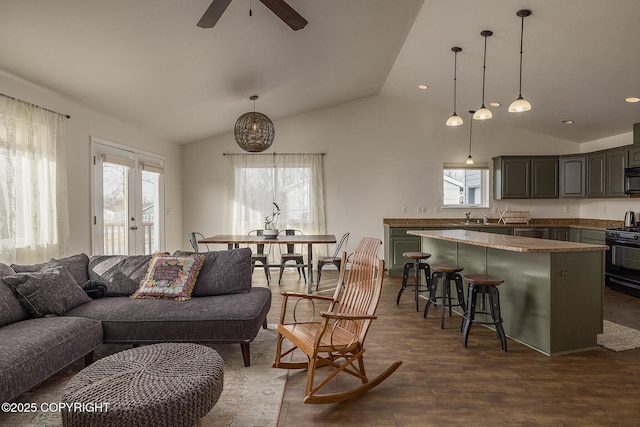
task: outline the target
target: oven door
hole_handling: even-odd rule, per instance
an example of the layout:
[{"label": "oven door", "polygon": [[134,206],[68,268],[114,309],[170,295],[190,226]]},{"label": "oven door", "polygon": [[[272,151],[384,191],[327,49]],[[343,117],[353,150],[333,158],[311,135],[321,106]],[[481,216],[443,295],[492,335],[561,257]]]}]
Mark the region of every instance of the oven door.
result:
[{"label": "oven door", "polygon": [[626,241],[607,238],[605,243],[611,248],[606,253],[606,284],[611,287],[640,296],[640,241]]}]

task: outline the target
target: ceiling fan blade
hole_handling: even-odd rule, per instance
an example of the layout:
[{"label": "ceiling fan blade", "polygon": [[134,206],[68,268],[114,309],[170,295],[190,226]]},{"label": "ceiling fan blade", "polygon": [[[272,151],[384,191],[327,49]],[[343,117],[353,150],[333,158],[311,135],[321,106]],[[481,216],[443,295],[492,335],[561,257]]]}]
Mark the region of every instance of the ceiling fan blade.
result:
[{"label": "ceiling fan blade", "polygon": [[259,0],[283,21],[295,31],[299,30],[305,27],[308,21],[304,18],[283,0]]},{"label": "ceiling fan blade", "polygon": [[210,5],[197,24],[198,27],[203,28],[210,28],[214,27],[232,0],[213,0]]}]

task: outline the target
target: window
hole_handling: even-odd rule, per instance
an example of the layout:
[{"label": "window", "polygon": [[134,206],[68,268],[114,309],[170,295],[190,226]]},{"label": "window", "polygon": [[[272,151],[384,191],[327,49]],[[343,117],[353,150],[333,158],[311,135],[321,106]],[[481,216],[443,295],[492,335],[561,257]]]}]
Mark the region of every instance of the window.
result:
[{"label": "window", "polygon": [[68,220],[66,174],[64,164],[63,133],[64,116],[22,101],[0,95],[0,261],[7,263],[29,263],[46,261],[53,257],[65,255],[68,248]]},{"label": "window", "polygon": [[253,229],[263,229],[265,216],[270,215],[274,201],[282,209],[275,225],[279,230],[290,229],[298,229],[307,234],[326,234],[325,222],[322,154],[248,154],[227,154],[231,180],[229,187],[229,222],[232,234],[246,234]]},{"label": "window", "polygon": [[445,164],[443,171],[443,206],[448,207],[488,207],[489,193],[488,182],[489,184],[489,171],[488,166],[484,164],[466,165],[459,165]]}]

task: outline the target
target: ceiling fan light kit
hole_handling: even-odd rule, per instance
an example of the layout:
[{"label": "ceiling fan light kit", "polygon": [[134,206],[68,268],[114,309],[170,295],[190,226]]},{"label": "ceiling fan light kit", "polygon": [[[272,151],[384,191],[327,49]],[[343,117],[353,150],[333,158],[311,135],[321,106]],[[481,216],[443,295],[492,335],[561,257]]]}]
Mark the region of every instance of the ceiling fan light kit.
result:
[{"label": "ceiling fan light kit", "polygon": [[525,112],[531,110],[531,104],[526,100],[522,96],[522,68],[523,46],[524,18],[531,15],[531,11],[527,9],[522,9],[517,12],[516,15],[521,18],[521,27],[520,50],[520,62],[519,85],[519,93],[518,97],[509,107],[508,112]]},{"label": "ceiling fan light kit", "polygon": [[275,129],[272,121],[264,114],[255,111],[255,102],[258,98],[257,94],[250,97],[254,104],[254,111],[245,113],[238,118],[235,124],[234,131],[235,140],[239,147],[245,151],[253,153],[262,152],[268,149],[273,143],[275,136]]},{"label": "ceiling fan light kit", "polygon": [[454,100],[453,113],[451,117],[446,121],[446,126],[459,126],[463,124],[463,119],[457,115],[456,110],[457,86],[457,54],[463,50],[459,47],[452,47],[451,49],[454,53]]}]

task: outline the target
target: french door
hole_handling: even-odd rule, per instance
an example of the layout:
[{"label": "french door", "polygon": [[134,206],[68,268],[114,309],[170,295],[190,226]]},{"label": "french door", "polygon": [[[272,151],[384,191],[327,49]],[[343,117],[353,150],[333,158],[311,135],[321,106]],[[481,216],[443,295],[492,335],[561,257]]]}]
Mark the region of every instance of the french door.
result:
[{"label": "french door", "polygon": [[91,142],[92,147],[93,239],[93,254],[118,255],[149,254],[163,250],[165,241],[164,224],[164,158],[150,153],[143,153],[135,149],[92,137]]}]

